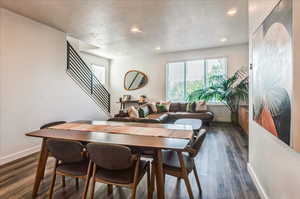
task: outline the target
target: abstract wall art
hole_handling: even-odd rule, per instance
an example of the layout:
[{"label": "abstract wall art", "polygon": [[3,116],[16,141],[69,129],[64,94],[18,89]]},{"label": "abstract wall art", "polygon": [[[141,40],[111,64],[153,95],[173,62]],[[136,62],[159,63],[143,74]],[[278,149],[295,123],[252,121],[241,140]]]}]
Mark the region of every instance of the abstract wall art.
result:
[{"label": "abstract wall art", "polygon": [[291,105],[292,93],[293,63],[292,52],[292,0],[281,0],[270,14],[256,31],[253,36],[253,99],[253,120],[260,125],[270,133],[277,137],[282,141],[288,145],[291,145],[291,133],[292,109]]}]

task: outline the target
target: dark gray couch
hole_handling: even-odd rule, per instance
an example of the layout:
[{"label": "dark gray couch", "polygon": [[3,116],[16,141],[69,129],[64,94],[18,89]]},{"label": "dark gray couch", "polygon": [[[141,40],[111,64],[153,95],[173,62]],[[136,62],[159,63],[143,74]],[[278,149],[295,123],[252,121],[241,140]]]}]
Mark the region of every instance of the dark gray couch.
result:
[{"label": "dark gray couch", "polygon": [[115,115],[115,117],[109,119],[108,121],[132,122],[155,123],[173,123],[177,119],[186,118],[190,118],[201,119],[203,123],[203,124],[208,125],[214,119],[214,115],[212,111],[205,110],[198,112],[187,112],[186,109],[187,103],[171,103],[170,107],[168,112],[156,113],[150,113],[147,117],[143,118],[131,118],[127,115],[118,115],[120,114]]}]

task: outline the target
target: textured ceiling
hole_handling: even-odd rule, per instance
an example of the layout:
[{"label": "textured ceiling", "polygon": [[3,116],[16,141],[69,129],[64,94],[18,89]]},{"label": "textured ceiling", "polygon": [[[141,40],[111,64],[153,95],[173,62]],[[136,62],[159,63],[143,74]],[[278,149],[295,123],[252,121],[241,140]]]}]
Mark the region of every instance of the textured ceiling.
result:
[{"label": "textured ceiling", "polygon": [[[247,0],[0,0],[3,7],[63,31],[74,37],[99,47],[96,51],[100,55],[112,58],[129,55],[136,55],[142,53],[162,53],[194,49],[205,48],[244,43],[248,41],[248,16]],[[235,8],[239,11],[232,17],[225,14],[230,8]],[[143,32],[133,34],[130,30],[134,26],[140,28]],[[223,43],[219,41],[224,37],[228,38],[228,42]],[[155,46],[161,46],[160,52],[155,50]]]}]

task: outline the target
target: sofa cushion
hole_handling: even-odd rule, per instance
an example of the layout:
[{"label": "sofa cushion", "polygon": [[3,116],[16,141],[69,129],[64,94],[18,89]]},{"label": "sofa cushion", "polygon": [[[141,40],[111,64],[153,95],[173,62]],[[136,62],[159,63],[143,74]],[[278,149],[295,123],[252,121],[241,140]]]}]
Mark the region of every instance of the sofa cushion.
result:
[{"label": "sofa cushion", "polygon": [[161,105],[165,105],[167,111],[169,111],[171,103],[170,101],[161,101],[160,103]]},{"label": "sofa cushion", "polygon": [[157,113],[161,113],[166,112],[168,111],[166,105],[162,104],[158,104],[156,105],[157,109]]},{"label": "sofa cushion", "polygon": [[195,112],[196,104],[195,102],[191,102],[193,103],[188,103],[186,107],[186,112]]},{"label": "sofa cushion", "polygon": [[187,103],[180,103],[179,110],[176,112],[186,112]]},{"label": "sofa cushion", "polygon": [[150,113],[150,109],[148,105],[146,104],[141,106],[140,106],[138,110],[139,114],[139,117],[143,117],[141,118],[147,117]]},{"label": "sofa cushion", "polygon": [[150,109],[150,113],[157,113],[156,103],[155,102],[151,102],[146,105],[148,105]]},{"label": "sofa cushion", "polygon": [[205,101],[198,101],[197,103],[196,101],[195,107],[195,111],[198,112],[204,111],[207,110],[207,106]]},{"label": "sofa cushion", "polygon": [[143,109],[139,108],[136,110],[138,110],[139,118],[144,118],[144,113]]},{"label": "sofa cushion", "polygon": [[171,103],[170,105],[169,112],[179,112],[180,110],[180,103]]},{"label": "sofa cushion", "polygon": [[139,111],[133,106],[131,106],[128,110],[128,114],[130,118],[139,118]]},{"label": "sofa cushion", "polygon": [[204,120],[212,120],[213,118],[213,113],[209,111],[204,111],[206,112],[189,113],[191,112],[181,112],[169,113],[170,116],[176,118],[174,119],[187,118],[192,118]]}]

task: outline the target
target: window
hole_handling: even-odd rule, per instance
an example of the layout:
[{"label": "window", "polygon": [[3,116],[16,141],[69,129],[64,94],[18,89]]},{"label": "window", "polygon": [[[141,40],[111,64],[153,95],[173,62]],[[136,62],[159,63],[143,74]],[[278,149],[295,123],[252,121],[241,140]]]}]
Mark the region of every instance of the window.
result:
[{"label": "window", "polygon": [[95,64],[91,64],[91,69],[93,73],[98,79],[102,85],[105,85],[106,79],[106,70],[104,66],[97,65]]},{"label": "window", "polygon": [[166,67],[167,76],[166,77],[166,94],[167,100],[181,102],[186,101],[187,96],[191,93],[196,90],[212,84],[210,77],[214,75],[227,75],[227,58],[216,58],[214,59],[205,59],[188,61],[168,63]]}]

